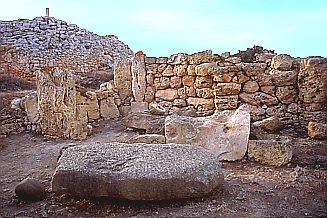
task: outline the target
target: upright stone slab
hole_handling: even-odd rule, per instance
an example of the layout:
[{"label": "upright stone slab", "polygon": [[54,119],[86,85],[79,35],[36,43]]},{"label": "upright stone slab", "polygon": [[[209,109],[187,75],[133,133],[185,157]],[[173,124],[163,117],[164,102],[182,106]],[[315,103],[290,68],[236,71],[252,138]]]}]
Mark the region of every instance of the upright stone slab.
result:
[{"label": "upright stone slab", "polygon": [[85,197],[101,197],[105,196],[135,200],[162,200],[184,198],[199,197],[209,193],[214,189],[220,186],[223,181],[223,174],[218,160],[204,149],[200,147],[192,145],[160,144],[146,144],[142,143],[138,144],[110,143],[104,144],[94,143],[73,147],[66,149],[60,158],[59,163],[52,179],[52,191],[59,193],[68,193],[74,195]]},{"label": "upright stone slab", "polygon": [[132,90],[132,83],[131,64],[133,64],[129,61],[121,61],[123,62],[116,63],[114,70],[114,84],[117,89],[118,93],[119,96],[124,106],[125,105],[129,105],[130,101],[130,99],[133,95]]},{"label": "upright stone slab", "polygon": [[38,105],[41,129],[43,134],[61,138],[85,139],[88,131],[86,126],[86,122],[76,121],[76,92],[75,79],[73,75],[70,71],[64,70],[57,68],[44,68],[43,70],[37,72],[37,85]]},{"label": "upright stone slab", "polygon": [[165,123],[165,129],[166,143],[191,144],[197,145],[205,148],[220,160],[234,161],[242,159],[246,153],[250,130],[250,113],[242,110],[241,108],[235,111],[225,111],[206,117],[195,117],[197,118],[175,115],[173,115],[166,118]]},{"label": "upright stone slab", "polygon": [[131,73],[132,71],[132,90],[135,102],[143,102],[146,90],[146,76],[145,61],[144,59],[145,57],[143,53],[137,53],[139,54],[134,57],[132,64]]}]

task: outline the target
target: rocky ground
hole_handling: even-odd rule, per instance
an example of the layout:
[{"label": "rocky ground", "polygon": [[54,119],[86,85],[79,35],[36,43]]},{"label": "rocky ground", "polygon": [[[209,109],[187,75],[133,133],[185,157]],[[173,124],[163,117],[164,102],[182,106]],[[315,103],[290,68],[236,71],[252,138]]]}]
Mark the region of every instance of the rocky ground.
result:
[{"label": "rocky ground", "polygon": [[[273,167],[261,165],[247,160],[231,163],[222,163],[225,176],[225,181],[223,186],[206,197],[194,199],[158,202],[128,201],[117,199],[78,199],[67,195],[57,196],[52,193],[50,185],[52,175],[56,166],[56,162],[62,148],[76,145],[81,142],[51,139],[26,133],[10,136],[0,140],[0,193],[0,217],[327,217],[327,173],[326,169],[327,141],[319,141],[309,140],[302,135],[290,131],[281,133],[293,137],[294,156],[291,164],[283,167]],[[80,143],[97,142],[110,142],[114,141],[125,142],[131,137],[140,133],[127,129],[122,125],[120,120],[95,122],[95,132],[90,138]],[[45,185],[47,193],[44,200],[35,202],[24,201],[14,196],[13,190],[16,184],[28,176],[36,178]]]}]

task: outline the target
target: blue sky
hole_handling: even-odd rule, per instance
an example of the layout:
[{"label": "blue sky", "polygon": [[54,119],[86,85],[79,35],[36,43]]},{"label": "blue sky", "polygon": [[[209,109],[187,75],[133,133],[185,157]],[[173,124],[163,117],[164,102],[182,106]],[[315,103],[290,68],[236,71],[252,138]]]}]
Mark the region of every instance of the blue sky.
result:
[{"label": "blue sky", "polygon": [[327,57],[327,0],[0,0],[0,20],[12,20],[20,18],[26,18],[31,19],[35,17],[44,15],[46,6],[50,8],[50,15],[67,22],[75,24],[100,35],[112,34],[118,36],[120,40],[129,45],[134,52],[141,50],[148,56],[167,56],[179,52],[192,53],[209,49],[218,54],[227,51],[235,53],[239,50],[243,50],[254,45],[260,45],[265,48],[274,50],[278,53],[286,53],[296,57],[304,57],[312,55],[317,55]]}]

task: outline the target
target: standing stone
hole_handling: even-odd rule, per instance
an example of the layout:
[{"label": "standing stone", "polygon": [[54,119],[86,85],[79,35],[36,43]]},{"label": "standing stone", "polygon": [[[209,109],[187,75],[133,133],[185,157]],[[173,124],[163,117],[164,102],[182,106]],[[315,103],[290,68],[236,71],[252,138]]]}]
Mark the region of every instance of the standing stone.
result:
[{"label": "standing stone", "polygon": [[135,102],[143,102],[146,90],[146,78],[145,59],[144,61],[145,56],[142,54],[143,55],[138,55],[134,57],[132,64],[132,71],[131,69],[132,77],[132,90]]},{"label": "standing stone", "polygon": [[[75,79],[71,72],[62,70],[58,68],[44,68],[43,70],[37,72],[37,84],[38,106],[40,117],[40,125],[43,134],[52,136],[54,137],[67,138],[82,139],[86,138],[86,133],[80,134],[80,129],[84,130],[83,126],[86,124],[82,122],[76,122],[76,90]],[[79,128],[75,126],[79,124]],[[78,133],[73,131],[78,130]],[[89,131],[86,128],[85,131]]]},{"label": "standing stone", "polygon": [[115,143],[101,144],[95,143],[85,145],[77,146],[66,149],[60,158],[52,180],[52,191],[58,193],[67,193],[83,197],[104,197],[104,196],[134,200],[163,200],[185,198],[199,197],[207,194],[221,185],[223,181],[223,174],[218,160],[204,149],[200,147],[192,145],[160,144],[133,144]]},{"label": "standing stone", "polygon": [[240,109],[233,111],[225,111],[206,117],[198,117],[194,118],[190,117],[176,115],[168,116],[165,121],[165,134],[167,143],[192,144],[200,146],[208,149],[210,153],[222,160],[233,161],[242,159],[246,153],[248,140],[250,131],[250,114]]},{"label": "standing stone", "polygon": [[37,93],[35,92],[32,93],[26,96],[22,99],[22,105],[25,111],[26,111],[27,117],[29,122],[36,123],[39,121],[40,115],[39,117],[38,104],[38,100]]},{"label": "standing stone", "polygon": [[132,90],[132,82],[131,65],[132,63],[128,61],[121,61],[123,62],[116,63],[114,70],[114,84],[117,89],[118,93],[119,96],[123,103],[123,105],[127,105],[130,103],[129,100],[133,95]]}]

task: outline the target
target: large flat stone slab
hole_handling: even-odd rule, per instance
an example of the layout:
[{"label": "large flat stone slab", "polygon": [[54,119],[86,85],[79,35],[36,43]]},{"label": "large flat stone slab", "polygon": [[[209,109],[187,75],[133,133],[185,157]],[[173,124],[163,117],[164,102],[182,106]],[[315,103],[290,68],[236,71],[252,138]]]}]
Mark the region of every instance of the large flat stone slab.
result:
[{"label": "large flat stone slab", "polygon": [[69,193],[73,195],[85,197],[100,197],[104,196],[134,200],[161,200],[197,197],[210,193],[214,189],[220,186],[223,181],[223,174],[219,163],[217,159],[203,148],[198,146],[190,145],[166,144],[142,144],[109,143],[105,144],[90,144],[73,147],[66,149],[60,158],[52,180],[52,190],[57,193]]},{"label": "large flat stone slab", "polygon": [[220,160],[233,161],[242,159],[245,155],[247,148],[250,130],[250,113],[241,109],[234,111],[226,111],[215,113],[214,115],[206,117],[195,117],[197,118],[175,115],[173,115],[166,118],[165,123],[165,129],[166,143],[191,144],[197,145],[205,148]]}]

